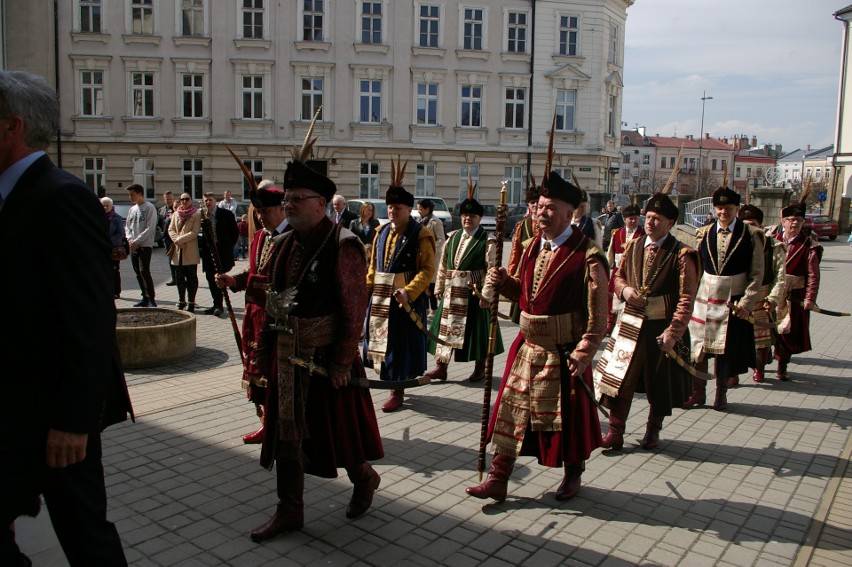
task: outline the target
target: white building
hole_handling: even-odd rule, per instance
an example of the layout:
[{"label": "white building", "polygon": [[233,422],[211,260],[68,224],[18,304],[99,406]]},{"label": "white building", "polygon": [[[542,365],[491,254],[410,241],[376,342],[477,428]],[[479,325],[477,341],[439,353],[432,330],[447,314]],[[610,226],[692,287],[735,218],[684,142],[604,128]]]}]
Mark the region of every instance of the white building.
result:
[{"label": "white building", "polygon": [[[328,173],[346,197],[382,197],[389,183],[390,161],[398,156],[407,161],[406,185],[420,195],[437,195],[452,202],[463,196],[469,170],[485,202],[497,201],[501,178],[510,179],[509,202],[520,203],[529,170],[540,180],[551,122],[556,114],[556,167],[576,176],[586,190],[604,191],[610,164],[619,160],[625,15],[634,0],[560,1],[483,0],[460,2],[453,0],[313,0],[278,2],[267,0],[62,0],[1,1],[5,12],[5,66],[42,74],[57,85],[62,109],[61,137],[50,150],[62,166],[118,199],[126,199],[122,186],[135,181],[146,185],[149,200],[166,190],[221,193],[228,188],[244,200],[246,187],[226,147],[242,157],[256,176],[281,180],[292,147],[302,142],[314,112],[320,107],[313,166]],[[53,33],[53,6],[60,30]]]}]

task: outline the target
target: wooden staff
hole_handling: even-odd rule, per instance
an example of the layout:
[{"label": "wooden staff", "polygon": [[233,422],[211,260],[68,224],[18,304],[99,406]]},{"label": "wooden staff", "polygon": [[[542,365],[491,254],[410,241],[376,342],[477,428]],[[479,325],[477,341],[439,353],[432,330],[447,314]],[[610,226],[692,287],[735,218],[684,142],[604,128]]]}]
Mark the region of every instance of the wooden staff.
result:
[{"label": "wooden staff", "polygon": [[[215,240],[212,223],[208,217],[204,208],[201,209],[202,217],[201,225],[208,251],[213,262],[215,273],[219,274],[224,273],[221,267],[221,262]],[[245,357],[242,344],[241,335],[233,310],[228,292],[226,287],[221,287],[222,292],[232,325],[234,334],[242,364],[245,365]]]},{"label": "wooden staff", "polygon": [[[499,328],[498,321],[499,293],[496,293],[491,304],[489,343],[485,367],[483,399],[481,418],[481,433],[477,467],[479,479],[481,482],[485,469],[485,458],[488,428],[490,413],[490,405],[494,360],[494,356]],[[495,265],[499,268],[502,264],[502,258],[503,254],[502,243],[508,216],[507,193],[506,187],[507,181],[503,179],[500,194],[500,203],[497,209],[495,234],[496,246],[496,260]]]}]

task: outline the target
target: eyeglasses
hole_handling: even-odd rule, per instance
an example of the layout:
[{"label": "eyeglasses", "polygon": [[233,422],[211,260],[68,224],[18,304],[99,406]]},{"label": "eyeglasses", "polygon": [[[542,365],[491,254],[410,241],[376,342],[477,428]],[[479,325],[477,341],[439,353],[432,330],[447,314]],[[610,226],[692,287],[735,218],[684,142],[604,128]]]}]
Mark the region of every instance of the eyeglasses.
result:
[{"label": "eyeglasses", "polygon": [[284,195],[286,196],[282,199],[282,203],[285,204],[291,203],[297,205],[307,200],[312,199],[323,198],[319,195],[303,196],[294,196]]}]

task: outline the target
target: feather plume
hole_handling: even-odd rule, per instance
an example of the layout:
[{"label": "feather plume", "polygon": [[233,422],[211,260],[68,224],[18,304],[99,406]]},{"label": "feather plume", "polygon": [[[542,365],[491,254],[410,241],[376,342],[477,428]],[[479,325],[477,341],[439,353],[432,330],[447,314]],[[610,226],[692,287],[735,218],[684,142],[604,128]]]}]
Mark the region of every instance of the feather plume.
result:
[{"label": "feather plume", "polygon": [[316,122],[322,110],[322,104],[316,110],[306,134],[305,138],[301,146],[297,146],[293,148],[293,160],[305,164],[311,153],[314,145],[318,138],[318,137],[311,139],[311,136],[315,127]]},{"label": "feather plume", "polygon": [[572,172],[572,179],[575,186],[579,189],[581,189],[580,183],[579,182],[575,175],[573,174],[573,170]]},{"label": "feather plume", "polygon": [[722,188],[728,188],[728,172],[727,168],[725,168],[723,174]]},{"label": "feather plume", "polygon": [[630,205],[637,205],[637,201],[638,197],[636,193],[631,193],[629,197],[630,203]]},{"label": "feather plume", "polygon": [[256,192],[258,188],[257,183],[253,175],[245,164],[230,148],[226,146],[226,148],[234,160],[236,161],[249,185],[250,191],[250,197]]},{"label": "feather plume", "polygon": [[680,160],[683,148],[683,143],[678,151],[675,161],[675,166],[672,171],[666,183],[661,192],[663,194],[668,195],[673,185],[677,175],[680,165]]},{"label": "feather plume", "polygon": [[552,165],[554,154],[553,148],[556,120],[556,114],[554,114],[551,127],[548,143],[547,152],[545,158],[545,169],[543,179],[543,183],[548,180]]},{"label": "feather plume", "polygon": [[810,175],[804,179],[803,186],[799,199],[799,204],[806,204],[807,199],[812,192],[813,186],[813,179]]},{"label": "feather plume", "polygon": [[395,165],[391,158],[391,187],[403,187],[403,183],[405,172],[407,166],[408,160],[400,165],[401,159],[399,154]]},{"label": "feather plume", "polygon": [[468,168],[468,180],[467,195],[467,199],[473,200],[476,190],[477,185],[473,183],[472,178],[471,168]]},{"label": "feather plume", "polygon": [[529,187],[535,188],[536,187],[536,183],[534,175],[532,172],[529,172]]}]

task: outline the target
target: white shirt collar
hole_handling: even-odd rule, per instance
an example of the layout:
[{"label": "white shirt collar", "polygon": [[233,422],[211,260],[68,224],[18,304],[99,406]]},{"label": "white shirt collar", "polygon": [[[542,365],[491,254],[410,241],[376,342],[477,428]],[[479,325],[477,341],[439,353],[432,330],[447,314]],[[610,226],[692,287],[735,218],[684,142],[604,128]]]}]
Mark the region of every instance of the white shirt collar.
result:
[{"label": "white shirt collar", "polygon": [[647,247],[653,244],[657,246],[659,248],[661,248],[663,243],[664,243],[668,236],[668,234],[667,234],[662,237],[662,238],[655,242],[651,240],[649,236],[645,235],[645,240],[644,247]]},{"label": "white shirt collar", "polygon": [[[734,218],[730,225],[727,227],[731,232],[731,234],[734,230],[736,226],[737,220],[738,219]],[[717,219],[716,225],[716,229],[717,233],[721,231],[723,228]]]},{"label": "white shirt collar", "polygon": [[[570,224],[560,235],[556,236],[553,240],[549,241],[551,246],[551,250],[555,250],[560,246],[564,244],[571,236],[573,232],[573,228]],[[541,243],[548,242],[548,240],[542,235]]]}]

